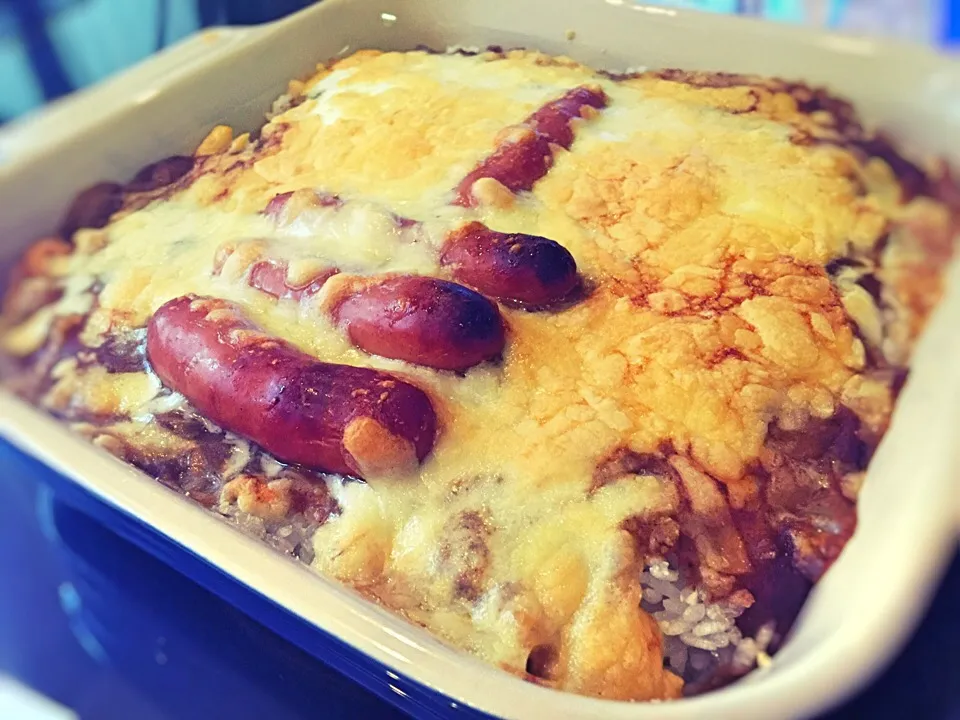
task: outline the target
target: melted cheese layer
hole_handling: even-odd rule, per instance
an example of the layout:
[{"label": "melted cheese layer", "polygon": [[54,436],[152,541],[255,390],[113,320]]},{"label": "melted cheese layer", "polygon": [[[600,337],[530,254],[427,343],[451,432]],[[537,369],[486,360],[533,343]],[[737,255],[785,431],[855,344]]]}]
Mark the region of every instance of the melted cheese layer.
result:
[{"label": "melted cheese layer", "polygon": [[[316,569],[359,588],[459,646],[520,674],[532,649],[546,644],[558,650],[552,680],[565,689],[617,698],[676,697],[680,680],[662,668],[661,637],[653,620],[640,610],[639,574],[646,560],[622,526],[628,518],[676,514],[680,503],[673,484],[647,474],[595,489],[596,467],[618,449],[655,454],[666,444],[724,483],[735,484],[756,463],[773,417],[831,417],[851,380],[864,370],[864,349],[823,267],[831,259],[875,246],[890,219],[873,195],[863,193],[849,152],[794,143],[796,105],[787,97],[749,114],[736,114],[725,92],[656,80],[617,82],[570,62],[530,53],[473,56],[362,52],[322,70],[308,83],[303,103],[272,119],[267,129],[281,138],[275,151],[258,155],[252,150],[208,158],[206,174],[170,198],[121,214],[60,272],[73,278],[55,313],[87,312],[94,280],[102,287],[81,337],[95,347],[111,333],[144,326],[161,303],[188,292],[225,298],[242,305],[257,323],[322,360],[381,368],[410,377],[430,392],[442,420],[441,438],[416,476],[366,484],[330,481],[342,513],[321,526],[313,539]],[[563,310],[540,314],[504,308],[509,340],[502,364],[478,366],[461,377],[361,353],[326,318],[321,295],[300,302],[276,299],[249,286],[230,263],[214,273],[217,252],[228,243],[259,240],[276,258],[362,274],[392,272],[443,275],[436,256],[447,230],[475,218],[496,230],[548,236],[571,251],[591,291],[583,301]],[[559,151],[547,176],[507,207],[451,207],[453,187],[494,148],[499,133],[566,91],[586,83],[603,86],[610,105],[588,122],[578,122],[571,151]],[[91,370],[62,389],[96,405],[147,424],[155,386]],[[346,204],[282,229],[261,212],[275,195],[305,188],[339,195]],[[421,222],[413,238],[398,229],[395,214]]]}]

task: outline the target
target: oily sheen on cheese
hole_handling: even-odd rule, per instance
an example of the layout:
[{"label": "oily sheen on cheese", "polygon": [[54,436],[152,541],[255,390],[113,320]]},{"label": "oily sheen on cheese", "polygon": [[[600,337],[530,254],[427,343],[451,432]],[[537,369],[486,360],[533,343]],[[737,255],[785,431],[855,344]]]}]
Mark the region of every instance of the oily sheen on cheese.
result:
[{"label": "oily sheen on cheese", "polygon": [[[930,183],[918,191],[839,106],[800,86],[770,80],[668,71],[620,78],[526,50],[474,55],[361,51],[297,83],[255,140],[242,136],[198,157],[184,180],[154,192],[130,193],[105,225],[76,231],[69,252],[44,260],[43,269],[13,289],[48,282],[57,292],[14,322],[15,297],[6,309],[2,348],[25,367],[13,385],[107,449],[164,478],[206,477],[183,491],[226,514],[254,517],[268,535],[294,517],[310,517],[310,538],[296,551],[320,572],[347,583],[453,644],[509,671],[569,691],[619,699],[668,699],[682,693],[682,675],[664,664],[664,635],[651,611],[642,609],[640,574],[654,560],[679,563],[703,597],[761,609],[760,579],[781,558],[811,581],[822,574],[852,531],[854,489],[887,423],[913,342],[939,293],[938,264],[950,254],[957,215],[932,189],[938,169],[913,169]],[[323,361],[385,370],[427,391],[441,428],[431,454],[415,470],[362,481],[285,467],[246,441],[192,415],[186,398],[164,387],[143,358],[144,327],[170,299],[192,294],[232,301],[266,332]],[[563,245],[576,261],[583,288],[569,303],[541,310],[501,304],[507,339],[502,358],[455,374],[364,353],[331,321],[328,309],[348,276],[394,274],[450,277],[440,258],[448,233],[472,220],[500,232],[542,236]],[[544,105],[584,85],[602,90],[607,104],[574,118],[570,150],[552,144],[547,172],[526,190],[475,185],[476,208],[453,204],[458,183]],[[292,287],[331,267],[340,270],[315,293],[277,298],[248,282],[251,264],[263,258],[282,262]],[[264,210],[276,196],[308,189],[329,199],[281,223]],[[836,520],[827,533],[809,530],[821,516]],[[175,464],[195,450],[196,466]]]}]

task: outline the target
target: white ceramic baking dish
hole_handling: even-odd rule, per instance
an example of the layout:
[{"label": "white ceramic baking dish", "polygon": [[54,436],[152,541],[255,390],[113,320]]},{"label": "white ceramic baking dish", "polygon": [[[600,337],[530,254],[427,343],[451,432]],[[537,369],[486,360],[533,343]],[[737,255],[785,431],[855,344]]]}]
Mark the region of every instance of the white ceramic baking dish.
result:
[{"label": "white ceramic baking dish", "polygon": [[[423,44],[433,47],[502,45],[534,47],[612,70],[640,66],[755,72],[824,83],[855,101],[869,121],[886,126],[917,150],[939,152],[960,163],[960,66],[927,50],[757,22],[637,5],[618,0],[329,0],[280,22],[256,28],[212,30],[174,47],[113,80],[61,102],[0,133],[0,265],[12,259],[35,236],[52,228],[75,191],[99,179],[124,179],[149,161],[178,152],[189,152],[215,122],[252,130],[289,78],[308,71],[315,62],[360,48],[407,49]],[[779,718],[809,716],[836,703],[867,681],[895,652],[917,622],[956,542],[960,503],[956,430],[960,425],[960,332],[960,294],[955,281],[922,341],[890,432],[875,457],[860,502],[860,525],[847,550],[811,596],[791,638],[770,667],[733,686],[698,698],[658,705],[617,703],[567,695],[526,683],[451,650],[422,631],[246,537],[72,434],[39,412],[0,392],[0,435],[95,496],[121,510],[304,621],[304,626],[336,637],[383,667],[386,678],[404,678],[448,697],[445,706],[453,714],[471,709],[497,716],[606,719]]]}]

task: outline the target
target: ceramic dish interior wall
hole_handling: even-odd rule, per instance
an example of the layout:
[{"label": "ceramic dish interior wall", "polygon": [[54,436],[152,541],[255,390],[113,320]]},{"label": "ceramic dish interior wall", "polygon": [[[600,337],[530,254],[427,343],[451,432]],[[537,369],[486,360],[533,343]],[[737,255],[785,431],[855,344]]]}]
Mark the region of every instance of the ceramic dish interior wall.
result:
[{"label": "ceramic dish interior wall", "polygon": [[[0,135],[0,263],[17,255],[31,238],[54,227],[62,209],[79,188],[98,179],[123,179],[157,157],[191,150],[213,124],[224,121],[241,128],[256,128],[272,99],[284,91],[286,80],[309,70],[314,62],[362,47],[526,46],[568,55],[598,67],[666,66],[773,74],[825,83],[855,101],[868,119],[890,128],[920,149],[948,154],[960,161],[953,138],[960,136],[960,67],[922,49],[813,33],[805,30],[600,0],[558,4],[549,0],[330,0],[265,28],[212,31],[174,47],[138,68],[24,121]],[[890,432],[876,456],[860,503],[860,528],[839,561],[814,592],[792,637],[771,668],[727,689],[691,700],[657,706],[618,704],[567,695],[526,684],[450,650],[431,637],[219,523],[129,467],[97,451],[39,413],[0,392],[0,433],[105,499],[146,522],[266,596],[405,675],[487,712],[512,717],[698,718],[706,711],[713,717],[791,717],[813,713],[849,694],[889,658],[915,623],[955,541],[957,513],[953,432],[960,419],[960,374],[951,369],[952,358],[960,357],[960,294],[952,292],[937,313],[920,347]]]}]

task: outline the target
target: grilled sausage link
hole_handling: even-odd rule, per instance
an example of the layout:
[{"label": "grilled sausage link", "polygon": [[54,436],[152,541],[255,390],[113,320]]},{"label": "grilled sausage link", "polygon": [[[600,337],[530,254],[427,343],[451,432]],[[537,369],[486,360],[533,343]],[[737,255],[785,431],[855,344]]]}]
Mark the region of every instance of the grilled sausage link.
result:
[{"label": "grilled sausage link", "polygon": [[148,326],[147,355],[161,382],[184,395],[201,413],[224,428],[251,439],[281,460],[321,470],[368,477],[410,470],[430,452],[436,435],[436,416],[428,396],[419,388],[388,374],[370,369],[320,362],[284,341],[261,332],[233,302],[189,295],[170,300],[155,313]]},{"label": "grilled sausage link", "polygon": [[512,193],[531,189],[535,183],[545,175],[552,165],[554,148],[569,149],[574,141],[574,129],[571,123],[576,118],[584,119],[594,115],[607,104],[607,96],[600,87],[585,86],[572,89],[559,98],[546,104],[531,115],[520,125],[509,129],[496,149],[462,180],[456,189],[454,204],[466,207],[475,207],[479,201],[474,192],[474,184],[485,178],[494,180]]},{"label": "grilled sausage link", "polygon": [[462,371],[501,354],[505,341],[504,324],[496,305],[485,297],[461,285],[431,277],[411,276],[398,276],[380,280],[358,279],[359,290],[346,285],[333,301],[331,310],[334,320],[346,333],[353,344],[366,352],[443,370]]},{"label": "grilled sausage link", "polygon": [[338,209],[342,207],[345,202],[337,195],[307,188],[283,193],[273,196],[264,209],[262,213],[272,218],[281,225],[288,225],[296,219],[302,213],[323,208]]},{"label": "grilled sausage link", "polygon": [[515,233],[503,233],[491,230],[479,222],[472,222],[456,230],[447,237],[441,256],[441,263],[450,269],[454,278],[469,285],[490,296],[503,300],[510,300],[533,307],[553,304],[569,296],[579,283],[575,259],[563,246],[544,237]]},{"label": "grilled sausage link", "polygon": [[239,279],[243,278],[249,286],[279,299],[291,299],[296,301],[317,294],[328,279],[340,271],[335,267],[311,267],[309,272],[298,277],[291,277],[289,262],[272,257],[268,243],[263,240],[244,240],[227,242],[219,247],[214,258],[212,273],[216,277],[227,271],[228,277]]}]

